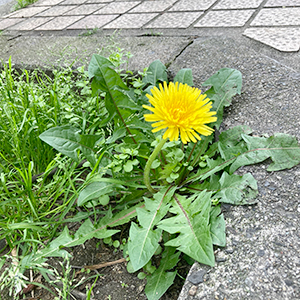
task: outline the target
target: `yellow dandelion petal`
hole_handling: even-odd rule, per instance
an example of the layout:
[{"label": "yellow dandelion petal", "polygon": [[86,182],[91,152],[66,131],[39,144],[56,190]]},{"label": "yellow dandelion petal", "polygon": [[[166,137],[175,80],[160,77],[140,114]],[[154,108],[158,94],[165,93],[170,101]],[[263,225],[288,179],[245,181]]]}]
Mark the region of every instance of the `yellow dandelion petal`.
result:
[{"label": "yellow dandelion petal", "polygon": [[197,141],[195,137],[196,136],[198,136],[200,140],[201,138],[193,131],[189,132],[188,130],[187,133],[187,134],[189,138],[192,142],[196,143]]},{"label": "yellow dandelion petal", "polygon": [[164,139],[169,138],[171,141],[178,140],[179,136],[184,144],[191,141],[196,142],[201,139],[200,135],[208,136],[212,133],[213,129],[206,125],[216,121],[215,112],[209,110],[212,108],[212,104],[205,94],[201,94],[201,90],[191,87],[186,84],[169,82],[171,83],[164,82],[163,84],[159,84],[159,88],[155,87],[151,90],[152,95],[146,95],[149,101],[152,106],[144,105],[142,106],[150,111],[154,114],[145,114],[144,117],[147,122],[157,122],[151,125],[155,128],[151,131],[156,132],[164,129],[166,130],[163,136]]},{"label": "yellow dandelion petal", "polygon": [[169,138],[170,140],[171,141],[178,140],[179,134],[178,128],[174,127],[172,128],[168,128],[164,134],[163,137],[163,139]]},{"label": "yellow dandelion petal", "polygon": [[158,123],[153,124],[150,126],[155,127],[157,127],[153,129],[152,132],[154,132],[154,133],[166,128],[167,128],[167,125],[163,124],[162,125]]},{"label": "yellow dandelion petal", "polygon": [[182,128],[180,128],[180,134],[182,142],[185,144],[191,140],[189,138],[186,131]]}]

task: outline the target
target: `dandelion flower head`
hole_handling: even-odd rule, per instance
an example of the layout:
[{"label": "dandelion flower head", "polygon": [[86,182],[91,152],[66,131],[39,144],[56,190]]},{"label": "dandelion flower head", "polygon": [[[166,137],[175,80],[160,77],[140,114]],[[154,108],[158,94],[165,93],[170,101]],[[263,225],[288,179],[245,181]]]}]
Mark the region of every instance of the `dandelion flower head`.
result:
[{"label": "dandelion flower head", "polygon": [[210,111],[212,104],[205,94],[201,94],[201,90],[191,87],[186,84],[169,82],[169,85],[165,82],[159,85],[159,89],[155,86],[151,91],[152,95],[146,95],[153,107],[146,105],[142,106],[154,113],[152,114],[145,114],[144,117],[147,122],[157,122],[152,124],[153,132],[157,132],[166,128],[163,138],[165,139],[169,138],[171,141],[178,140],[179,136],[184,144],[191,141],[196,142],[201,139],[200,135],[209,136],[214,130],[205,124],[214,122],[218,119],[213,115],[217,114],[213,111]]}]

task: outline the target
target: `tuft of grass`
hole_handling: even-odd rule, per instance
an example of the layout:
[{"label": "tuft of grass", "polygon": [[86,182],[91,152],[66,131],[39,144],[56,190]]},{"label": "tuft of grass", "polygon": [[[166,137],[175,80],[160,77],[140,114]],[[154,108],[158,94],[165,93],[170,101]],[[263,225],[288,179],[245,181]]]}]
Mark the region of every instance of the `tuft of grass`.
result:
[{"label": "tuft of grass", "polygon": [[[73,65],[59,69],[54,69],[51,73],[38,70],[15,70],[10,58],[0,71],[0,240],[6,240],[6,247],[0,251],[6,251],[7,256],[0,258],[0,267],[2,271],[0,275],[0,293],[3,289],[15,296],[29,280],[22,275],[29,269],[46,274],[49,267],[40,265],[40,262],[35,261],[34,254],[60,233],[68,223],[81,221],[73,217],[75,213],[75,203],[78,197],[78,191],[85,180],[86,175],[86,165],[73,163],[69,158],[63,157],[40,139],[39,135],[51,127],[69,125],[73,126],[81,130],[82,134],[96,134],[102,132],[101,123],[107,113],[103,100],[98,96],[92,96],[90,81],[87,72],[83,66],[73,70]],[[129,53],[123,56],[122,49],[111,47],[110,57],[116,66],[120,66]],[[4,269],[4,264],[9,266]]]},{"label": "tuft of grass", "polygon": [[26,7],[38,1],[36,0],[17,0],[17,2],[14,8],[14,10],[18,10]]},{"label": "tuft of grass", "polygon": [[77,189],[82,181],[84,170],[80,169],[68,159],[62,158],[45,143],[38,138],[40,134],[51,127],[72,124],[81,129],[85,134],[98,132],[97,124],[103,115],[104,109],[99,99],[91,96],[89,81],[84,68],[74,70],[67,68],[60,70],[54,70],[51,77],[45,73],[37,70],[30,73],[26,70],[16,72],[10,60],[0,74],[0,216],[0,239],[4,239],[11,250],[17,247],[19,253],[25,254],[30,251],[35,251],[42,242],[54,236],[56,231],[63,222],[65,217],[70,211],[76,199]]}]

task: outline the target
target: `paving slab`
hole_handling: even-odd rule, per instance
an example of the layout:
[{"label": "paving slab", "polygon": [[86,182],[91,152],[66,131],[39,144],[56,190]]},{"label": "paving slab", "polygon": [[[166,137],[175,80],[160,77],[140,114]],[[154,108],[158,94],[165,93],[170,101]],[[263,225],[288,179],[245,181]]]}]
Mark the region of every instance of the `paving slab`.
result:
[{"label": "paving slab", "polygon": [[186,28],[190,26],[195,20],[199,18],[202,14],[201,12],[171,12],[162,15],[146,26],[146,28]]},{"label": "paving slab", "polygon": [[204,16],[199,22],[195,24],[195,27],[243,27],[245,24],[250,18],[254,12],[254,10],[221,10],[219,11],[211,11]]},{"label": "paving slab", "polygon": [[174,6],[169,10],[172,11],[201,11],[206,10],[216,3],[216,0],[204,0],[200,1],[196,0],[181,0],[177,2],[176,2]]},{"label": "paving slab", "polygon": [[265,7],[280,7],[296,6],[300,6],[300,0],[268,0],[266,4],[265,3]]},{"label": "paving slab", "polygon": [[300,28],[283,28],[277,27],[273,28],[267,27],[261,28],[249,28],[245,30],[244,35],[258,41],[284,52],[294,52],[299,51],[300,47]]},{"label": "paving slab", "polygon": [[[106,0],[41,0],[23,9],[9,14],[1,14],[0,6],[0,15],[2,19],[10,19],[6,21],[0,20],[0,30],[4,30],[3,34],[14,34],[17,30],[30,35],[38,31],[45,31],[40,34],[47,34],[52,31],[63,31],[62,34],[70,35],[74,34],[74,29],[83,31],[87,29],[101,29],[110,34],[115,30],[121,29],[128,34],[137,34],[131,30],[139,30],[139,34],[149,34],[149,30],[164,30],[160,33],[170,35],[201,36],[208,32],[214,35],[222,35],[224,32],[237,35],[243,34],[252,40],[257,41],[281,51],[290,52],[298,51],[300,47],[299,39],[294,35],[300,27],[300,7],[299,0],[204,0],[200,1],[196,0]],[[24,22],[10,21],[14,18],[25,18]],[[50,21],[49,17],[56,17]],[[63,18],[68,15],[72,18]],[[36,23],[41,25],[36,27]],[[66,26],[63,26],[64,20]]]},{"label": "paving slab", "polygon": [[[249,206],[224,206],[226,226],[227,246],[216,250],[216,266],[212,268],[196,263],[192,267],[180,296],[179,300],[203,299],[207,300],[224,299],[231,300],[252,299],[259,300],[274,299],[279,300],[300,299],[300,206],[299,202],[300,188],[300,166],[296,166],[290,170],[270,173],[266,171],[266,164],[245,167],[238,171],[238,175],[251,172],[258,182],[259,192],[257,205]],[[226,110],[224,122],[221,130],[228,129],[238,125],[247,125],[251,127],[254,135],[271,135],[277,132],[292,134],[300,141],[300,112],[299,89],[300,71],[284,66],[276,61],[253,50],[235,40],[220,38],[200,38],[183,51],[170,66],[169,70],[174,74],[182,68],[192,68],[196,86],[200,86],[209,77],[219,69],[225,67],[234,68],[240,70],[243,76],[243,87],[241,96],[235,97],[231,107]]]},{"label": "paving slab", "polygon": [[241,9],[254,8],[258,8],[261,4],[264,1],[262,0],[221,0],[212,8],[215,9]]},{"label": "paving slab", "polygon": [[288,7],[285,7],[281,8],[265,8],[260,11],[254,20],[251,24],[251,26],[291,26],[300,25],[300,7],[292,7],[286,8]]}]

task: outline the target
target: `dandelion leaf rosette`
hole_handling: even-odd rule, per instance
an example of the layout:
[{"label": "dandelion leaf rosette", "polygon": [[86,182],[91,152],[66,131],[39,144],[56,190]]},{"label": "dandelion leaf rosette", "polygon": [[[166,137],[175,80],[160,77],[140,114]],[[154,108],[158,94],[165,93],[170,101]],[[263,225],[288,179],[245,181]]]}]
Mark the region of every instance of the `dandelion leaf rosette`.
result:
[{"label": "dandelion leaf rosette", "polygon": [[225,247],[226,243],[225,223],[224,217],[221,211],[221,209],[220,205],[216,206],[213,206],[211,210],[210,217],[210,222],[211,226],[210,228],[213,245],[219,246],[221,247]]},{"label": "dandelion leaf rosette", "polygon": [[194,196],[188,197],[177,195],[175,195],[172,201],[172,207],[169,211],[176,216],[162,220],[157,227],[172,234],[178,234],[177,237],[167,242],[164,246],[170,246],[175,247],[180,251],[186,254],[197,261],[213,267],[215,262],[209,222],[211,207],[211,193],[204,191],[199,194]]},{"label": "dandelion leaf rosette", "polygon": [[162,230],[158,228],[154,229],[154,226],[166,215],[169,210],[170,206],[169,202],[175,190],[175,186],[171,188],[164,188],[159,192],[154,195],[154,199],[145,198],[145,207],[136,209],[139,225],[133,222],[131,224],[129,235],[130,239],[128,245],[128,249],[130,260],[132,264],[134,271],[138,270],[144,266],[151,258],[153,256],[159,245],[159,240],[161,236]]},{"label": "dandelion leaf rosette", "polygon": [[175,253],[176,248],[172,247],[165,247],[159,267],[155,270],[153,274],[147,276],[147,284],[145,288],[145,292],[147,296],[148,300],[157,300],[161,298],[161,297],[173,283],[176,275],[178,271],[168,272],[168,271],[176,266],[179,260],[180,251]]},{"label": "dandelion leaf rosette", "polygon": [[296,139],[296,138],[287,134],[278,133],[268,138],[262,137],[257,137],[245,135],[241,135],[247,147],[247,151],[236,157],[230,168],[230,173],[232,173],[240,167],[257,163],[262,162],[268,158],[271,158],[272,162],[269,166],[267,170],[270,171],[277,171],[291,168],[295,166],[300,163],[300,148]]},{"label": "dandelion leaf rosette", "polygon": [[212,110],[217,112],[217,120],[214,125],[219,128],[222,122],[223,116],[223,109],[231,104],[231,98],[237,94],[241,94],[242,82],[242,75],[240,71],[234,69],[228,68],[222,68],[216,73],[203,83],[203,86],[212,86],[206,93],[209,98],[213,101],[213,105]]}]

